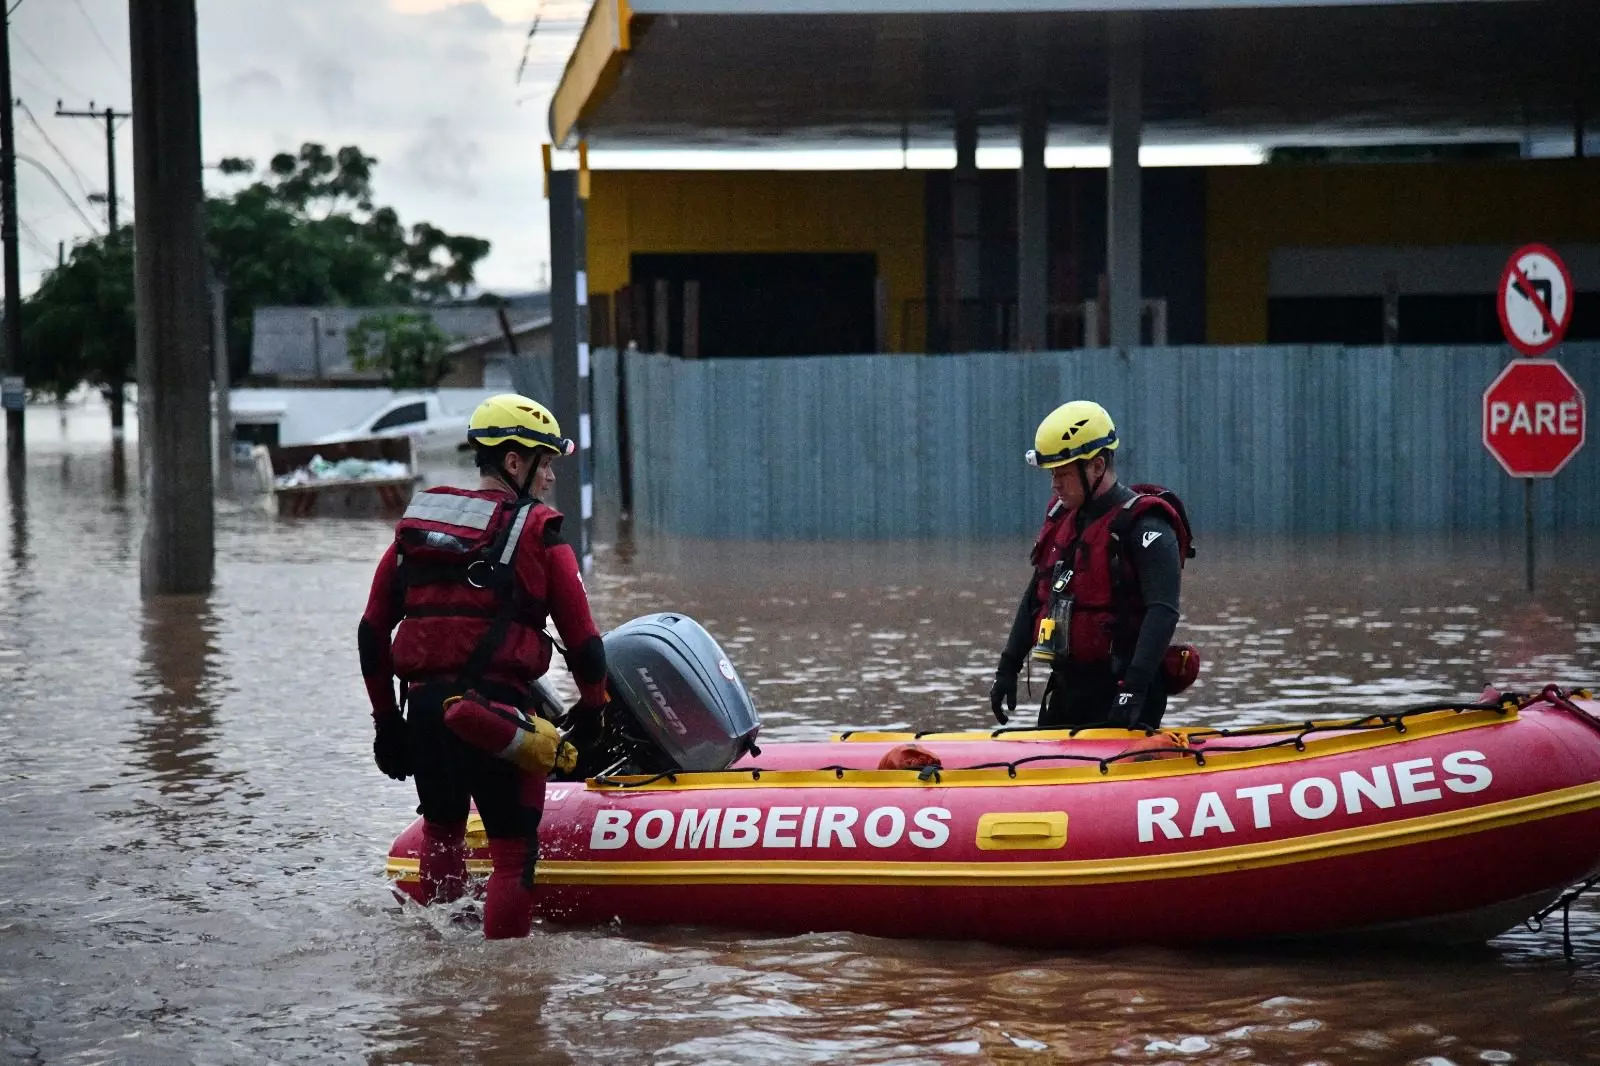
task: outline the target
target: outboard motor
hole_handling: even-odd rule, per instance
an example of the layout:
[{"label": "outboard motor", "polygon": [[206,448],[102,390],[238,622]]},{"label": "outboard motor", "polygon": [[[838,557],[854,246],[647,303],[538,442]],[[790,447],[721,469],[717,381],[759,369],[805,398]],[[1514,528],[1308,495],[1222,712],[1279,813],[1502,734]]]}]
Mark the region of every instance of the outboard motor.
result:
[{"label": "outboard motor", "polygon": [[745,753],[755,752],[760,720],[747,691],[724,652],[706,630],[686,615],[671,612],[640,616],[604,635],[611,703],[607,710],[601,751],[585,752],[579,771],[610,774],[625,773],[706,772],[724,770]]}]

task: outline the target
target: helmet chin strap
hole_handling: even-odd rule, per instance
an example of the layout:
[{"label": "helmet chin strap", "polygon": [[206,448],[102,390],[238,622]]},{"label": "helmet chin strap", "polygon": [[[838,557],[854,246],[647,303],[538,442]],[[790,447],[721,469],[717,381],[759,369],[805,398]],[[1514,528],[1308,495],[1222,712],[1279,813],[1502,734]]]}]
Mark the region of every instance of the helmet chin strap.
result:
[{"label": "helmet chin strap", "polygon": [[1084,504],[1086,505],[1094,499],[1105,479],[1104,469],[1091,485],[1084,468],[1090,459],[1086,459],[1080,462],[1073,464],[1076,468],[1079,480],[1084,493]]},{"label": "helmet chin strap", "polygon": [[541,457],[535,452],[527,475],[519,485],[506,470],[503,463],[497,471],[497,475],[516,495],[519,500],[530,496],[533,483],[538,473]]}]

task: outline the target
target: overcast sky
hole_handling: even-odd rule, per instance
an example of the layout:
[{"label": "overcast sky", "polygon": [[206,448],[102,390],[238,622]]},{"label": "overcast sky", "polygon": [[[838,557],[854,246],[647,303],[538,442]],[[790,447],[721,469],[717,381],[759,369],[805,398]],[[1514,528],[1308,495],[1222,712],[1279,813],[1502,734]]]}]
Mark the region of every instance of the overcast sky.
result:
[{"label": "overcast sky", "polygon": [[[481,286],[504,292],[538,289],[547,278],[548,220],[542,193],[540,146],[548,137],[548,102],[590,5],[586,0],[198,0],[204,162],[240,155],[264,164],[272,155],[314,140],[331,150],[353,143],[380,161],[374,176],[377,202],[395,207],[406,225],[426,220],[451,232],[487,237],[494,248],[477,273]],[[105,205],[88,201],[106,190],[104,123],[55,116],[58,99],[69,110],[130,108],[127,0],[0,0],[12,4],[13,90],[24,106],[16,112],[22,287],[30,293],[56,260],[59,242],[72,243],[105,229]],[[835,151],[591,153],[593,165],[675,167],[881,167],[954,165],[953,145],[934,148]],[[1147,165],[1255,162],[1260,151],[1251,145],[1192,149],[1146,146],[1141,154]],[[119,201],[124,222],[133,216],[132,125],[123,121],[117,131]],[[1105,147],[1050,146],[1050,166],[1105,166]],[[979,147],[978,166],[1017,167],[1015,141]],[[207,187],[216,193],[237,188],[242,182],[207,171]]]},{"label": "overcast sky", "polygon": [[[540,145],[547,137],[548,101],[588,5],[582,0],[389,0],[198,0],[203,156],[207,164],[230,155],[265,160],[312,140],[331,149],[353,143],[377,158],[376,201],[396,207],[406,225],[420,220],[491,240],[494,250],[478,270],[481,284],[504,291],[537,288],[548,253],[547,218],[542,193]],[[86,200],[106,187],[104,123],[55,117],[58,99],[70,110],[130,106],[127,0],[22,0],[11,19],[13,90],[27,108],[16,111],[18,153],[48,168],[69,194],[65,197],[35,165],[19,160],[18,183],[23,289],[31,292],[56,258],[58,247],[105,230],[105,207]],[[132,126],[123,122],[117,132],[119,198],[124,219],[132,218]],[[516,72],[539,7],[544,11],[520,83]],[[208,171],[207,187],[220,191],[237,185]]]}]

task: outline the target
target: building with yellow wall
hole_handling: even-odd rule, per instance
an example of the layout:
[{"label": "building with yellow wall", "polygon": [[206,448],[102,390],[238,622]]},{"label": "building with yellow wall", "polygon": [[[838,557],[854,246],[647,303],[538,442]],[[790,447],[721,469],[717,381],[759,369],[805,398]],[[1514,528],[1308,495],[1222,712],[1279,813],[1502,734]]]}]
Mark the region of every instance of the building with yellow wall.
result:
[{"label": "building with yellow wall", "polygon": [[[1579,293],[1600,292],[1600,160],[1507,160],[1485,162],[1309,164],[1146,170],[1143,291],[1161,310],[1167,344],[1351,343],[1493,343],[1499,334],[1491,303],[1500,268],[1511,249],[1533,239],[1553,245],[1567,258]],[[818,335],[816,352],[949,350],[961,348],[939,325],[949,315],[950,171],[596,171],[587,212],[589,285],[602,298],[637,284],[640,306],[651,306],[662,262],[683,259],[689,275],[715,257],[728,257],[735,270],[757,271],[768,257],[795,260],[798,271],[838,275],[830,281],[796,281],[793,273],[698,300],[700,355],[807,354],[811,348],[784,348],[783,341],[834,306],[854,302],[875,318],[871,332]],[[1051,347],[1079,347],[1095,338],[1086,321],[1105,282],[1104,170],[1050,171],[1050,299],[1062,328],[1053,331]],[[1015,171],[982,170],[982,299],[960,310],[995,326],[966,348],[1011,348],[1005,324],[1015,302]],[[779,338],[727,332],[721,350],[712,342],[719,320],[752,303]],[[1600,337],[1594,301],[1578,299],[1572,338]],[[645,346],[682,351],[682,287],[674,290],[670,339]],[[762,285],[788,287],[767,304],[749,293]],[[853,255],[864,265],[852,282],[841,259]],[[651,335],[636,313],[631,337]],[[603,314],[628,316],[601,298]]]},{"label": "building with yellow wall", "polygon": [[[1259,344],[1270,340],[1269,306],[1273,297],[1294,298],[1273,291],[1273,258],[1283,264],[1286,249],[1363,249],[1368,263],[1365,287],[1371,297],[1382,297],[1383,274],[1393,274],[1399,293],[1444,289],[1489,299],[1508,253],[1531,240],[1553,245],[1567,259],[1579,291],[1600,292],[1595,246],[1600,244],[1600,159],[1519,160],[1488,162],[1266,166],[1213,169],[1207,173],[1206,241],[1207,341],[1214,344]],[[1573,338],[1600,336],[1585,318],[1573,322]],[[1354,279],[1325,296],[1346,295]]]},{"label": "building with yellow wall", "polygon": [[[692,258],[704,265],[708,257],[735,256],[753,258],[850,256],[870,257],[870,288],[856,296],[867,301],[865,313],[876,317],[881,303],[884,322],[869,321],[868,326],[884,337],[884,350],[922,349],[919,324],[907,320],[907,307],[922,298],[925,272],[923,173],[910,171],[656,172],[597,171],[592,176],[587,218],[589,287],[596,294],[613,294],[633,283],[648,284],[653,277],[640,271],[639,256]],[[734,312],[706,292],[699,310],[703,319]],[[818,313],[819,307],[795,305],[787,313],[797,318]],[[823,269],[834,259],[811,259]],[[729,295],[734,299],[751,297],[746,290]],[[767,354],[712,351],[707,354]]]}]

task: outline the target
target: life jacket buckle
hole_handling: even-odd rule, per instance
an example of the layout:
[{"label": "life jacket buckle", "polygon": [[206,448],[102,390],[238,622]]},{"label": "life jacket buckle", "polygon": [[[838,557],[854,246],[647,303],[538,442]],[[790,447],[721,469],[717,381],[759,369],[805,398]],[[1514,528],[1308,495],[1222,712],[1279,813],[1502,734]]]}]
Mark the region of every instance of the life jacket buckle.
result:
[{"label": "life jacket buckle", "polygon": [[[477,589],[489,589],[495,579],[494,566],[489,560],[480,558],[474,561],[467,566],[465,574],[468,584]],[[483,570],[479,570],[481,566]]]}]

